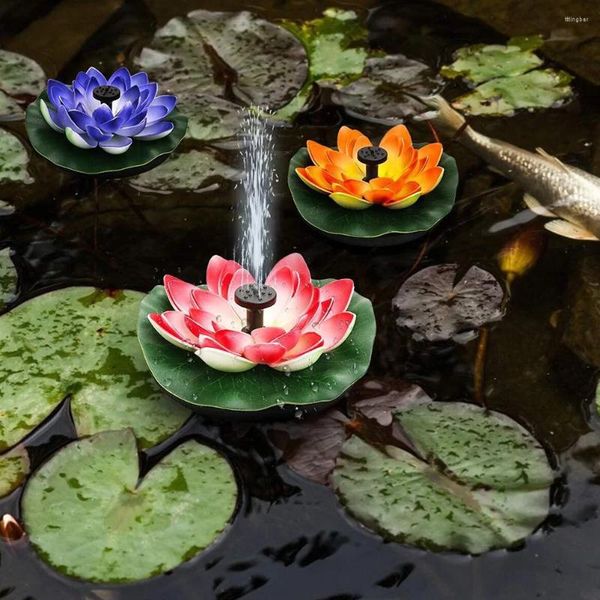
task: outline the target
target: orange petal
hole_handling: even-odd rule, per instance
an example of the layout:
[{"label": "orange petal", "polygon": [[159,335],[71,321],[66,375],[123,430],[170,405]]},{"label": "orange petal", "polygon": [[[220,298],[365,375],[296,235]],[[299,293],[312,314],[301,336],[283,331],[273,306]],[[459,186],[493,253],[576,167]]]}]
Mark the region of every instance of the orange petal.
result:
[{"label": "orange petal", "polygon": [[368,183],[371,189],[392,189],[392,186],[394,186],[395,182],[392,178],[386,177],[378,177],[370,180]]},{"label": "orange petal", "polygon": [[392,190],[385,188],[379,189],[372,189],[368,191],[364,194],[365,199],[372,203],[383,204],[392,200],[394,195]]},{"label": "orange petal", "polygon": [[370,184],[362,180],[357,180],[349,179],[344,181],[340,184],[333,184],[333,192],[344,192],[354,196],[362,197],[364,193],[370,189]]},{"label": "orange petal", "polygon": [[363,134],[360,131],[352,129],[346,126],[342,126],[338,132],[337,141],[339,151],[344,154],[353,158],[356,158],[357,150],[363,147],[371,145],[370,140]]},{"label": "orange petal", "polygon": [[387,151],[390,158],[399,157],[405,147],[412,148],[412,140],[409,132],[405,125],[400,124],[395,126],[386,132],[379,145]]},{"label": "orange petal", "polygon": [[353,210],[361,210],[369,208],[372,204],[364,199],[353,195],[342,192],[335,192],[330,194],[330,198],[340,206],[343,208]]},{"label": "orange petal", "polygon": [[310,157],[314,165],[325,168],[330,164],[329,154],[330,148],[327,147],[312,140],[308,140],[306,146]]},{"label": "orange petal", "polygon": [[423,194],[426,194],[433,190],[440,182],[444,172],[444,169],[441,167],[432,167],[434,168],[428,169],[421,173],[416,177],[414,179],[421,187]]},{"label": "orange petal", "polygon": [[332,190],[332,185],[338,182],[338,180],[331,176],[322,168],[315,166],[310,166],[305,168],[297,167],[296,172],[300,179],[311,188],[324,193],[330,193]]},{"label": "orange petal", "polygon": [[427,168],[432,168],[438,165],[438,164],[443,152],[443,147],[441,143],[432,143],[424,146],[418,149],[417,152],[420,159],[424,158],[427,159]]},{"label": "orange petal", "polygon": [[385,207],[393,209],[406,208],[416,202],[422,194],[421,186],[416,181],[407,181],[394,195],[394,197],[391,201],[384,204]]},{"label": "orange petal", "polygon": [[333,166],[338,168],[342,173],[344,179],[363,179],[365,171],[364,165],[361,165],[350,157],[340,152],[330,151],[329,154],[329,158]]}]

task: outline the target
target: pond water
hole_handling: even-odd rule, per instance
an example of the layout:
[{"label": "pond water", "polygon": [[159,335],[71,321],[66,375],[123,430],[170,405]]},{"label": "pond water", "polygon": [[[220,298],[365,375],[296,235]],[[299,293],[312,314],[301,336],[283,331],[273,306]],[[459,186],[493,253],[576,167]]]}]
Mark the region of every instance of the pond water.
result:
[{"label": "pond water", "polygon": [[[515,282],[505,318],[490,328],[484,391],[487,407],[503,412],[527,427],[542,443],[561,475],[553,488],[551,514],[539,530],[518,548],[491,552],[475,557],[448,552],[433,553],[386,541],[346,517],[330,489],[299,477],[282,464],[258,424],[214,423],[194,416],[173,439],[145,453],[144,467],[151,465],[183,436],[209,440],[227,454],[238,471],[244,496],[231,530],[217,545],[168,573],[146,582],[119,586],[91,584],[64,577],[43,564],[27,544],[9,545],[0,542],[0,598],[15,600],[184,600],[192,598],[334,600],[421,598],[526,599],[539,598],[592,600],[600,597],[600,518],[600,425],[594,405],[597,370],[563,344],[563,323],[584,284],[578,274],[585,260],[598,267],[598,247],[548,234],[537,266]],[[97,202],[90,182],[61,172],[33,155],[30,170],[36,181],[31,185],[1,185],[2,198],[15,208],[0,218],[0,248],[10,247],[21,278],[17,302],[70,284],[149,291],[167,272],[195,282],[213,253],[231,257],[236,243],[235,204],[239,192],[234,183],[215,177],[197,192],[159,193],[136,189],[124,181],[101,181]],[[322,237],[299,218],[290,198],[285,176],[290,156],[310,138],[334,146],[336,129],[343,123],[360,128],[377,139],[386,128],[348,117],[325,93],[291,126],[275,130],[277,180],[271,208],[274,256],[301,251],[315,277],[352,277],[360,293],[373,301],[379,329],[367,381],[410,380],[438,400],[472,400],[476,338],[464,344],[416,342],[397,328],[391,300],[410,272],[434,264],[456,262],[463,271],[476,264],[503,280],[495,255],[516,232],[516,225],[494,228],[522,210],[521,191],[455,142],[445,147],[457,159],[461,180],[456,209],[429,236],[402,246],[374,249],[345,246]],[[330,5],[355,10],[367,20],[371,42],[390,52],[403,52],[436,68],[449,62],[453,51],[464,44],[504,42],[505,38],[484,23],[428,2],[389,3],[270,0],[252,2],[193,0],[127,0],[87,42],[75,43],[67,33],[44,30],[44,18],[59,2],[37,0],[28,3],[6,2],[0,9],[0,40],[5,46],[29,30],[34,48],[43,36],[52,38],[43,59],[65,81],[90,63],[109,71],[116,66],[119,53],[134,53],[151,39],[155,26],[193,9],[251,10],[268,19],[312,19]],[[498,118],[474,118],[471,123],[479,131],[529,149],[539,147],[587,170],[598,169],[598,89],[582,77],[574,80],[576,98],[567,107]],[[76,435],[65,404],[26,441],[34,468]],[[20,488],[0,501],[0,513],[19,514]],[[431,141],[431,131],[422,123],[413,123],[415,141]],[[234,168],[234,154],[223,143],[214,153]],[[25,140],[23,123],[15,122],[8,128]],[[89,2],[75,9],[84,23]],[[63,0],[66,15],[75,3]],[[590,313],[590,327],[599,325]]]}]

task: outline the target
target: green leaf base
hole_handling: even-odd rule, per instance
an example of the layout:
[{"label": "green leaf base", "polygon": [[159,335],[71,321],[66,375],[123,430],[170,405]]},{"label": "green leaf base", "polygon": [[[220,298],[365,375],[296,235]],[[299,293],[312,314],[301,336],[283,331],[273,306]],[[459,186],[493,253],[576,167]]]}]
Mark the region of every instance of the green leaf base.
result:
[{"label": "green leaf base", "polygon": [[296,175],[295,168],[308,166],[312,163],[306,149],[302,148],[291,158],[288,175],[288,183],[295,206],[303,219],[314,228],[336,241],[352,245],[373,247],[399,245],[413,241],[424,235],[450,213],[454,205],[458,183],[458,172],[454,158],[444,153],[439,164],[445,171],[441,181],[435,189],[421,198],[413,205],[405,209],[392,210],[374,206],[364,210],[356,211],[342,208],[327,196],[310,188]]},{"label": "green leaf base", "polygon": [[36,152],[58,167],[77,173],[105,179],[130,177],[152,169],[165,160],[177,147],[185,135],[187,127],[187,118],[175,111],[166,119],[173,122],[175,127],[169,136],[153,141],[134,141],[131,147],[122,155],[111,155],[98,148],[86,150],[78,148],[69,142],[64,133],[55,132],[45,121],[40,111],[40,99],[48,100],[45,91],[27,108],[26,119],[26,128],[29,139]]},{"label": "green leaf base", "polygon": [[[165,340],[154,330],[147,318],[149,313],[160,313],[171,308],[163,286],[156,286],[141,302],[138,325],[138,337],[148,365],[157,382],[174,397],[193,410],[214,417],[250,420],[292,417],[295,413],[315,412],[335,402],[345,391],[365,374],[370,362],[376,327],[373,309],[369,300],[354,292],[349,309],[357,317],[353,332],[340,347],[320,358],[313,366],[301,371],[286,373],[261,365],[242,373],[227,373],[212,369],[191,353],[176,347]],[[324,285],[328,280],[314,281],[315,285]]]}]

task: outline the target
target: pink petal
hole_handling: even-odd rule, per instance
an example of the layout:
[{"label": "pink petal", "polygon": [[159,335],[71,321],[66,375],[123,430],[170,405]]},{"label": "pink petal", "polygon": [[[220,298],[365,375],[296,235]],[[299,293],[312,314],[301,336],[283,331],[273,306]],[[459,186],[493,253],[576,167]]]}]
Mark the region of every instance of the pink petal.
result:
[{"label": "pink petal", "polygon": [[207,331],[213,332],[221,328],[218,325],[215,320],[215,316],[211,313],[192,307],[189,312],[189,317],[200,326]]},{"label": "pink petal", "polygon": [[269,282],[269,278],[273,275],[280,269],[286,267],[292,271],[297,272],[300,276],[301,281],[305,282],[311,280],[311,276],[310,271],[303,257],[298,253],[293,253],[278,261],[267,278],[267,285],[271,285]]},{"label": "pink petal", "polygon": [[159,335],[169,342],[180,348],[187,350],[195,350],[199,345],[198,340],[196,340],[192,343],[184,338],[167,323],[160,314],[152,313],[148,315],[149,321]]},{"label": "pink petal", "polygon": [[273,343],[267,343],[265,344],[256,344],[246,347],[242,356],[255,363],[266,364],[272,364],[278,362],[285,353],[285,348],[279,344]]},{"label": "pink petal", "polygon": [[280,362],[270,366],[278,371],[287,372],[293,372],[302,370],[310,367],[320,358],[323,353],[323,347],[319,347],[310,351],[295,358]]},{"label": "pink petal", "polygon": [[276,327],[262,327],[256,329],[251,332],[251,335],[255,343],[267,343],[271,342],[277,338],[286,334],[286,332],[284,329]]},{"label": "pink petal", "polygon": [[198,341],[200,348],[207,348],[218,349],[227,352],[229,352],[223,345],[219,343],[210,335],[200,335]]},{"label": "pink petal", "polygon": [[332,298],[334,301],[329,314],[332,315],[346,311],[350,303],[354,289],[354,284],[352,280],[348,279],[340,279],[327,284],[320,289],[320,301],[322,302]]},{"label": "pink petal", "polygon": [[164,322],[182,339],[194,346],[198,346],[198,336],[202,334],[207,334],[208,332],[184,313],[177,311],[166,311],[161,315]]},{"label": "pink petal", "polygon": [[236,304],[234,296],[237,289],[239,287],[246,284],[255,283],[254,277],[246,270],[242,268],[238,268],[232,276],[227,286],[227,298],[229,303],[240,317],[242,319],[246,319],[246,310]]},{"label": "pink petal", "polygon": [[315,349],[324,346],[324,341],[320,334],[313,332],[309,332],[301,335],[298,341],[294,347],[286,353],[283,359],[287,361],[310,352]]},{"label": "pink petal", "polygon": [[309,281],[301,284],[297,292],[292,296],[287,304],[279,310],[278,314],[274,316],[274,325],[289,329],[297,325],[304,315],[311,310],[318,301],[320,291]]},{"label": "pink petal", "polygon": [[301,334],[301,327],[294,327],[293,329],[277,338],[273,341],[283,346],[287,351],[294,347],[298,342],[300,338]]},{"label": "pink petal", "polygon": [[206,364],[213,369],[225,372],[237,373],[247,371],[253,368],[255,364],[247,359],[219,349],[210,347],[203,347],[195,353]]},{"label": "pink petal", "polygon": [[238,355],[242,355],[246,347],[253,344],[253,340],[251,335],[240,331],[226,330],[218,330],[214,335],[214,339],[229,351],[230,351]]},{"label": "pink petal", "polygon": [[265,316],[272,317],[277,314],[289,301],[299,283],[299,276],[286,267],[285,267],[274,273],[273,270],[266,280],[266,284],[274,288],[277,294],[276,302],[271,308],[267,309]]},{"label": "pink petal", "polygon": [[196,288],[192,293],[192,301],[194,306],[202,311],[208,312],[213,316],[213,320],[222,328],[241,330],[242,324],[240,318],[229,303],[223,298],[207,290]]},{"label": "pink petal", "polygon": [[336,348],[343,343],[350,333],[354,325],[356,317],[353,313],[347,312],[343,312],[335,315],[322,322],[316,329],[323,339],[325,351],[330,351]]},{"label": "pink petal", "polygon": [[334,298],[330,298],[323,302],[320,302],[317,309],[314,314],[312,321],[307,328],[310,329],[316,327],[323,321],[329,317],[334,303]]},{"label": "pink petal", "polygon": [[166,293],[171,304],[174,308],[187,314],[192,305],[191,294],[197,287],[181,280],[176,277],[169,275],[164,275],[164,285]]}]

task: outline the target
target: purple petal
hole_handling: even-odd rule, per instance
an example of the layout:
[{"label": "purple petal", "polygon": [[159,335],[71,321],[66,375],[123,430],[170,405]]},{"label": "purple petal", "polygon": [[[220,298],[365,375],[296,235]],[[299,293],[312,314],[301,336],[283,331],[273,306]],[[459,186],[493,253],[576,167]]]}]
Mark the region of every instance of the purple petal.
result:
[{"label": "purple petal", "polygon": [[[74,122],[66,108],[64,106],[60,106],[57,112],[55,121],[60,127],[64,129],[68,127],[74,131],[79,134],[83,134],[84,130],[81,128]],[[79,113],[85,117],[87,116],[82,113]],[[73,112],[80,112],[78,111],[70,111]]]},{"label": "purple petal", "polygon": [[154,82],[140,87],[140,106],[145,108],[151,104],[156,96],[158,89],[158,84]]},{"label": "purple petal", "polygon": [[131,76],[131,86],[136,86],[141,87],[149,83],[148,77],[147,73],[141,71]]},{"label": "purple petal", "polygon": [[113,85],[119,88],[123,92],[127,90],[131,85],[131,77],[129,72],[126,67],[121,67],[112,74],[108,80],[108,85]]},{"label": "purple petal", "polygon": [[143,130],[140,134],[136,135],[136,139],[150,141],[161,138],[165,137],[171,133],[174,128],[174,124],[169,121],[164,121],[152,124],[143,129]]},{"label": "purple petal", "polygon": [[154,123],[163,119],[169,112],[166,107],[160,106],[151,106],[147,111],[146,116],[147,124],[150,125]]},{"label": "purple petal", "polygon": [[96,126],[91,125],[86,128],[86,133],[94,140],[98,143],[103,143],[111,139],[112,134],[108,134],[104,133]]},{"label": "purple petal", "polygon": [[72,108],[74,105],[74,93],[72,88],[59,81],[52,79],[48,80],[47,90],[49,101],[56,107],[62,105],[68,108]]},{"label": "purple petal", "polygon": [[91,66],[85,73],[90,77],[90,81],[95,82],[94,87],[96,86],[107,85],[107,81],[104,75],[97,69]]},{"label": "purple petal", "polygon": [[113,119],[113,114],[110,108],[106,104],[102,104],[92,112],[92,116],[93,120],[98,124],[102,124],[112,119]]},{"label": "purple petal", "polygon": [[85,93],[85,91],[89,82],[90,78],[87,74],[83,72],[79,72],[73,82],[73,89],[81,94]]},{"label": "purple petal", "polygon": [[120,127],[116,132],[120,135],[130,137],[136,136],[145,129],[146,125],[146,119],[142,119],[139,123],[131,125],[129,121],[125,126]]},{"label": "purple petal", "polygon": [[132,143],[132,139],[128,137],[121,136],[115,135],[108,140],[100,143],[100,147],[110,154],[120,154],[126,151],[130,147]]},{"label": "purple petal", "polygon": [[81,133],[89,126],[94,124],[94,120],[90,116],[79,110],[71,110],[67,112],[68,121],[66,121],[65,126],[68,126],[75,130],[76,132]]},{"label": "purple petal", "polygon": [[176,96],[172,95],[160,95],[155,98],[151,104],[151,107],[157,106],[161,106],[166,108],[168,115],[174,109],[177,102]]},{"label": "purple petal", "polygon": [[113,113],[118,114],[127,104],[131,104],[133,110],[135,111],[137,108],[140,96],[140,90],[136,87],[132,87],[126,91],[123,95],[113,103]]}]

